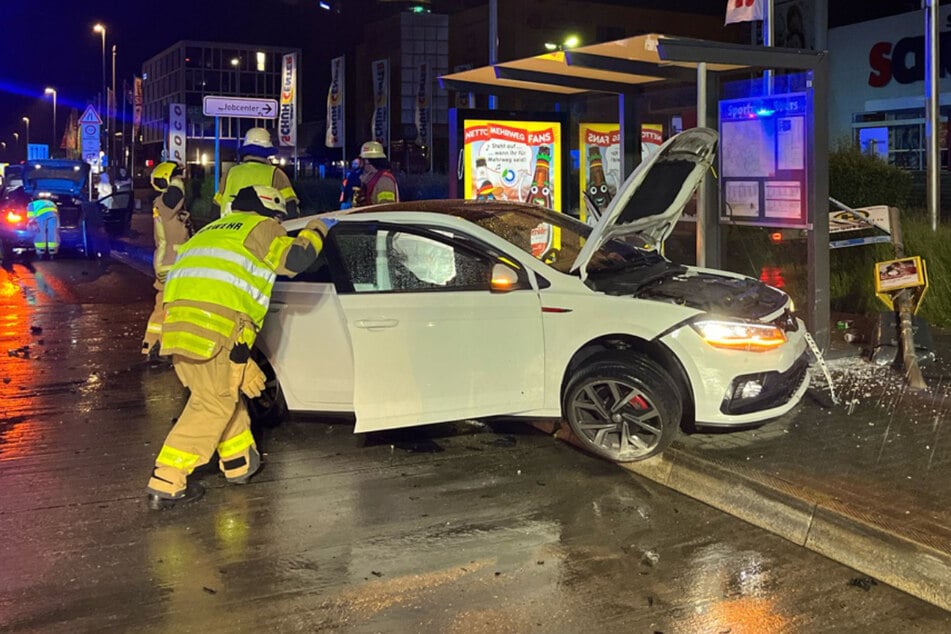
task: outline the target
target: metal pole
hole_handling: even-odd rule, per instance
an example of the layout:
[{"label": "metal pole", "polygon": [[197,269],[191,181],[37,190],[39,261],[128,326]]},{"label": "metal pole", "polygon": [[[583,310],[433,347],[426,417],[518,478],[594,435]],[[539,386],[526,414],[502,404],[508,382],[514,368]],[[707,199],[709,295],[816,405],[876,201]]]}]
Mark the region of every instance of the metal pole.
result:
[{"label": "metal pole", "polygon": [[[709,202],[705,194],[702,182],[697,191],[696,260],[697,266],[707,267],[705,242],[708,230],[707,206]],[[705,62],[697,64],[697,126],[702,127],[708,127],[707,104],[707,66]]]},{"label": "metal pole", "polygon": [[[495,65],[498,61],[498,0],[489,0],[489,65]],[[493,110],[497,107],[496,95],[488,95],[488,107]]]},{"label": "metal pole", "polygon": [[[116,93],[116,57],[117,47],[113,43],[112,50],[112,74],[111,89],[113,99],[110,110],[111,123],[109,127],[109,143],[110,161],[114,169],[116,165],[115,146],[115,125],[117,96]],[[112,174],[116,174],[115,168]]]},{"label": "metal pole", "polygon": [[[774,0],[767,0],[763,24],[763,34],[764,46],[769,47],[774,47],[774,25],[775,23]],[[764,93],[768,95],[773,93],[773,70],[767,69],[764,74]]]},{"label": "metal pole", "polygon": [[939,40],[939,0],[923,0],[925,11],[925,73],[926,95],[926,120],[925,125],[927,180],[927,205],[932,231],[937,231],[938,222],[940,185],[939,180],[940,156],[938,135],[940,114],[939,105],[940,79]]},{"label": "metal pole", "polygon": [[214,172],[214,187],[216,192],[220,179],[220,156],[219,152],[220,146],[220,117],[216,116],[215,119],[215,133],[214,156],[215,169]]},{"label": "metal pole", "polygon": [[51,155],[55,152],[53,148],[55,148],[56,143],[57,121],[57,93],[54,89],[52,93],[53,105],[53,120],[51,150]]}]

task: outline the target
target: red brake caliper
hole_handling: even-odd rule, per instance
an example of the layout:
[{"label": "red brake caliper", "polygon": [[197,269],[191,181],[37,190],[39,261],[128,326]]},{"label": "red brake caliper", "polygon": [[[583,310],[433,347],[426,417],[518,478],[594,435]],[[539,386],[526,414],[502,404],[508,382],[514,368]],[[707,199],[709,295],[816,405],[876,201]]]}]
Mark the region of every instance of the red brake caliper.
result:
[{"label": "red brake caliper", "polygon": [[629,403],[633,406],[638,410],[645,410],[649,409],[649,405],[642,395],[638,395],[630,399]]}]

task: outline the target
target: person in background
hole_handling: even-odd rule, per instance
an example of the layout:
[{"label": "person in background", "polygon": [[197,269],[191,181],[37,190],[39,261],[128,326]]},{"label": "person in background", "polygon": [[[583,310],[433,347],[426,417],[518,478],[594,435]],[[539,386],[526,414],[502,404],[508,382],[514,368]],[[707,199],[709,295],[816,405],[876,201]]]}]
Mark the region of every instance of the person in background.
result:
[{"label": "person in background", "polygon": [[156,166],[151,175],[151,186],[160,194],[155,200],[153,210],[155,251],[153,257],[153,267],[156,278],[154,285],[156,296],[154,308],[148,320],[141,347],[142,354],[147,355],[150,363],[159,363],[159,346],[164,318],[164,289],[166,277],[175,261],[178,250],[191,236],[193,231],[189,212],[185,208],[185,190],[181,166],[172,161],[166,161]]},{"label": "person in background", "polygon": [[340,200],[340,210],[348,209],[353,206],[355,194],[355,190],[359,191],[360,178],[362,171],[362,159],[358,157],[351,162],[351,168],[346,174],[343,180],[342,184]]},{"label": "person in background", "polygon": [[114,188],[116,192],[131,191],[133,188],[133,182],[127,171],[123,166],[118,169],[118,174],[115,180]]},{"label": "person in background", "polygon": [[111,209],[113,200],[112,196],[114,192],[108,173],[103,171],[100,175],[99,181],[97,185],[97,196],[103,207]]},{"label": "person in background", "polygon": [[246,187],[254,185],[264,185],[276,188],[286,202],[287,216],[298,217],[299,200],[286,173],[278,167],[270,163],[268,159],[276,154],[269,131],[264,128],[256,127],[248,130],[239,151],[240,162],[228,170],[222,177],[214,198],[214,204],[219,208],[221,218],[231,213],[231,204],[238,192]]},{"label": "person in background", "polygon": [[362,206],[390,202],[399,202],[399,192],[396,179],[389,167],[386,155],[381,144],[375,141],[367,141],[361,148],[360,158],[363,159],[363,169],[360,179],[361,190],[353,206]]}]

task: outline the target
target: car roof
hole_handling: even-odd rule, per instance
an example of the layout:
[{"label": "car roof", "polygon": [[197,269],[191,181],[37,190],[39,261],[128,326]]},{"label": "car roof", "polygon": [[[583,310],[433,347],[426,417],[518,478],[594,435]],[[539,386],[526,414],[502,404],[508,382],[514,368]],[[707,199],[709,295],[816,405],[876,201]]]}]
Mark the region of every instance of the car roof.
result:
[{"label": "car roof", "polygon": [[[512,201],[482,201],[470,199],[434,199],[380,204],[350,209],[332,214],[338,218],[351,217],[355,218],[365,214],[412,212],[417,213],[432,213],[450,216],[474,222],[489,217],[512,213],[537,217],[540,222],[547,221],[553,213],[562,216],[560,212],[527,203]],[[573,217],[564,215],[565,219]]]}]

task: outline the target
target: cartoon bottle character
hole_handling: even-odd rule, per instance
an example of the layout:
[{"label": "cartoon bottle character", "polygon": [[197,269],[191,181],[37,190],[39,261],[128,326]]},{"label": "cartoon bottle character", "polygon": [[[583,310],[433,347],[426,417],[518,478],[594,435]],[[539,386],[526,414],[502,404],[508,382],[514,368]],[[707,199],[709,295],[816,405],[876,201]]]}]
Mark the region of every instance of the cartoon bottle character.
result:
[{"label": "cartoon bottle character", "polygon": [[474,182],[478,183],[475,198],[482,201],[491,200],[496,200],[501,192],[501,188],[496,186],[490,179],[488,172],[485,158],[476,158],[476,169]]},{"label": "cartoon bottle character", "polygon": [[552,204],[550,174],[551,150],[549,146],[540,146],[536,158],[536,165],[532,184],[525,202],[532,204],[551,208]]},{"label": "cartoon bottle character", "polygon": [[604,211],[612,199],[613,195],[606,181],[603,167],[603,163],[599,146],[589,146],[588,153],[588,157],[589,169],[587,194],[599,211]]}]

